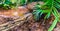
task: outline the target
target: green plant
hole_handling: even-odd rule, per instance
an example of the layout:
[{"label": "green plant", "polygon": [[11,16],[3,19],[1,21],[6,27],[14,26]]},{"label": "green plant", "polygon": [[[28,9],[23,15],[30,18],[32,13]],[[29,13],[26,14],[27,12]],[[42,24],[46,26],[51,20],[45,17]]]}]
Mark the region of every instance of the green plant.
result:
[{"label": "green plant", "polygon": [[[60,9],[60,0],[42,0],[45,3],[43,5],[39,5],[39,4],[36,5],[36,8],[35,11],[33,13],[35,20],[39,20],[39,18],[41,17],[42,14],[47,14],[45,15],[44,19],[49,19],[50,15],[53,14],[55,17],[54,21],[53,22],[49,29],[48,29],[48,31],[52,31],[54,27],[54,28],[59,20],[59,17],[60,16],[57,9]],[[29,2],[31,3],[32,2],[36,1],[36,0],[31,0],[29,1],[29,0],[26,1],[24,0],[20,0],[21,3],[19,4],[24,5],[25,3],[29,3]],[[38,3],[38,0],[37,0]],[[39,1],[41,1],[39,0]],[[28,1],[28,2],[27,2]]]},{"label": "green plant", "polygon": [[27,2],[27,0],[20,0],[20,5],[25,5]]},{"label": "green plant", "polygon": [[15,7],[16,5],[17,0],[0,0],[0,7],[6,9],[10,9]]},{"label": "green plant", "polygon": [[18,6],[23,5],[27,3],[27,0],[0,0],[0,7],[6,9],[17,8]]},{"label": "green plant", "polygon": [[[48,29],[48,31],[52,31],[56,25],[59,20],[59,14],[57,9],[60,9],[60,0],[47,0],[45,2],[43,5],[35,5],[38,6],[36,7],[37,9],[33,13],[34,14],[34,18],[37,20],[41,17],[41,15],[46,13],[46,14],[45,16],[44,19],[48,19],[52,13],[53,14],[55,18],[51,26],[50,26],[50,28]],[[43,0],[44,1],[44,0]],[[38,8],[37,7],[38,7]]]},{"label": "green plant", "polygon": [[[48,31],[52,31],[56,25],[57,23],[58,21],[59,23],[60,14],[59,16],[58,9],[60,9],[60,0],[42,0],[44,3],[43,5],[37,4],[35,8],[36,8],[34,12],[33,13],[35,20],[39,20],[39,18],[40,18],[42,14],[46,14],[44,18],[45,19],[49,19],[50,15],[53,14],[55,18],[52,24],[48,30]],[[15,6],[18,7],[19,5],[23,5],[29,3],[27,1],[31,2],[30,3],[35,1],[37,0],[29,0],[31,1],[27,0],[18,0],[20,1],[16,0],[0,0],[0,7],[7,9],[12,7],[16,7]],[[17,3],[15,2],[18,1]],[[38,3],[38,0],[37,1]],[[16,5],[17,5],[18,6],[16,6]],[[40,1],[40,0],[39,0],[39,1]]]}]

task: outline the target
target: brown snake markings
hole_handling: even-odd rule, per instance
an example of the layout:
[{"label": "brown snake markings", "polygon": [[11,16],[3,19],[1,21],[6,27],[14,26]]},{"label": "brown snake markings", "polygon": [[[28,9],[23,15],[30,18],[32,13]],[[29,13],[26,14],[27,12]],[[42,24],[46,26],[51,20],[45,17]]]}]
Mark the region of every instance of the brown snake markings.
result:
[{"label": "brown snake markings", "polygon": [[0,25],[0,31],[6,31],[15,27],[16,26],[18,26],[27,21],[28,21],[32,14],[31,13],[27,13],[29,14],[24,15],[24,17],[19,18],[13,21],[8,22]]}]

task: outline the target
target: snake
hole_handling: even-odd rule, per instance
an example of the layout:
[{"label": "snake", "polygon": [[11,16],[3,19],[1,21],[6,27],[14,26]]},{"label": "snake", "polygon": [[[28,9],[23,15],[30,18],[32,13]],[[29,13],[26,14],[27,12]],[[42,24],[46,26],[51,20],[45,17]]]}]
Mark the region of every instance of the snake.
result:
[{"label": "snake", "polygon": [[0,31],[7,31],[13,28],[22,24],[27,21],[29,21],[30,17],[31,19],[32,14],[30,13],[29,13],[25,15],[20,17],[17,19],[17,18],[13,21],[11,21],[4,23],[0,25]]}]

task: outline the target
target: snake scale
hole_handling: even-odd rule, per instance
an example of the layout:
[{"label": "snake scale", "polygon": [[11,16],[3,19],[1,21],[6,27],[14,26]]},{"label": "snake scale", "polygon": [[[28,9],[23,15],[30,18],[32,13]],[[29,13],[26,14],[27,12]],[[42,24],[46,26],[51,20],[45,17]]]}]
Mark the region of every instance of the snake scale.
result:
[{"label": "snake scale", "polygon": [[20,18],[13,20],[15,21],[11,21],[4,23],[0,25],[0,31],[7,31],[17,26],[18,26],[27,21],[30,19],[32,14],[30,13],[29,13],[21,17],[18,17]]}]

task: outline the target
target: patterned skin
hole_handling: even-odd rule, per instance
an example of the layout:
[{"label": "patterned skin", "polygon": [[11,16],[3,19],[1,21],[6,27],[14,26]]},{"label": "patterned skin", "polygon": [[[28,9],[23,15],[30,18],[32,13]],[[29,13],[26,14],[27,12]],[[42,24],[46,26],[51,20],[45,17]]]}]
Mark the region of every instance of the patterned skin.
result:
[{"label": "patterned skin", "polygon": [[[13,20],[8,21],[4,23],[3,21],[2,24],[0,24],[0,31],[7,31],[15,27],[15,26],[18,26],[27,21],[29,21],[30,18],[31,18],[32,14],[31,13],[27,13],[28,12],[29,12],[27,8],[21,6],[21,7],[18,7],[18,10],[15,11],[15,10],[7,10],[6,12],[4,9],[3,11],[0,11],[0,16],[7,19],[9,18],[9,19],[12,18]],[[27,14],[25,14],[26,12]],[[18,17],[16,18],[16,17]],[[14,18],[13,18],[14,17]],[[2,18],[1,18],[2,19]],[[1,21],[1,20],[0,20]],[[3,20],[4,21],[4,20]],[[1,23],[1,22],[0,22]]]}]

